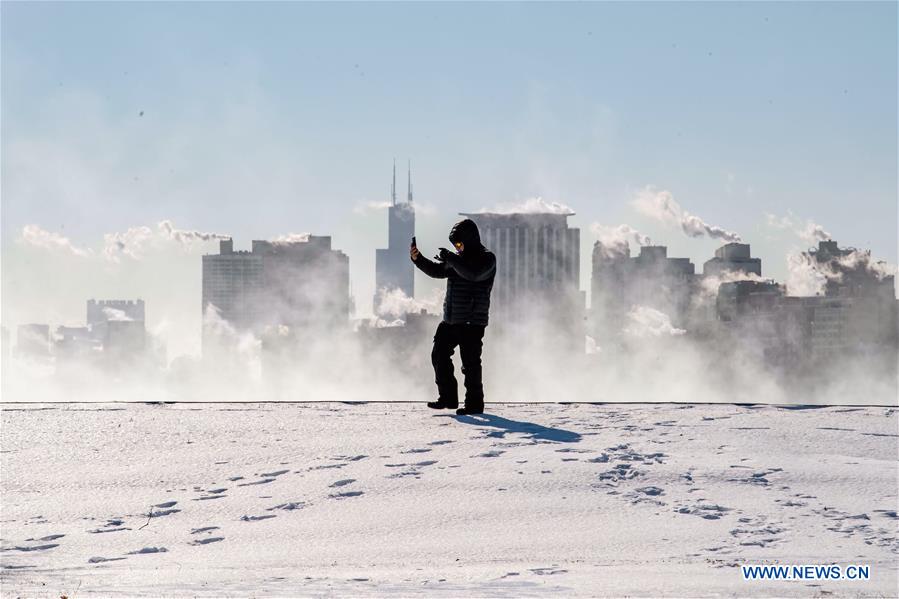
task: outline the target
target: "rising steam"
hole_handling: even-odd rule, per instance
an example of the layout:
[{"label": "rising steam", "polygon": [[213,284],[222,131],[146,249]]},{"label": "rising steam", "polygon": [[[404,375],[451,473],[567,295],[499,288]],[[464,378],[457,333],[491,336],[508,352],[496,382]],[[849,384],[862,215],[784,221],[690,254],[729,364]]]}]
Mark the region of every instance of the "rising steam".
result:
[{"label": "rising steam", "polygon": [[825,261],[819,261],[813,254],[806,252],[787,255],[787,262],[788,271],[787,286],[788,294],[796,296],[807,296],[824,295],[828,282],[842,282],[845,275],[850,272],[857,271],[865,272],[875,276],[879,281],[888,276],[895,276],[897,272],[896,266],[880,261],[875,261],[868,250],[862,251],[851,247],[845,255],[835,256]]},{"label": "rising steam", "polygon": [[24,243],[31,246],[55,252],[81,257],[89,257],[94,253],[89,249],[81,248],[73,244],[70,239],[57,233],[50,232],[43,229],[37,225],[31,224],[23,227],[20,242]]},{"label": "rising steam", "polygon": [[649,339],[684,335],[686,330],[674,327],[669,316],[661,311],[645,306],[635,306],[627,313],[628,325],[622,330],[625,334],[637,339]]},{"label": "rising steam", "polygon": [[707,223],[697,216],[685,211],[674,199],[671,193],[666,190],[658,190],[649,186],[638,192],[633,202],[634,207],[643,214],[661,222],[680,227],[685,234],[691,237],[699,237],[706,236],[728,242],[740,242],[741,238],[738,234]]},{"label": "rising steam", "polygon": [[130,317],[124,312],[126,311],[106,306],[101,310],[108,321],[116,321],[129,322],[134,320]]},{"label": "rising steam", "polygon": [[370,212],[374,212],[388,209],[388,208],[394,204],[390,201],[387,200],[383,201],[373,201],[357,202],[352,211],[357,214],[366,214]]},{"label": "rising steam", "polygon": [[289,233],[287,234],[279,236],[269,241],[275,244],[304,243],[309,241],[310,233]]},{"label": "rising steam", "polygon": [[36,225],[27,225],[22,229],[21,241],[33,247],[64,253],[83,258],[89,258],[98,255],[111,263],[119,263],[125,257],[135,260],[141,260],[149,251],[158,250],[172,244],[186,250],[190,249],[195,242],[205,242],[221,239],[228,239],[228,235],[176,228],[170,219],[158,222],[155,228],[144,226],[131,227],[124,231],[103,234],[103,249],[98,254],[89,248],[81,248],[76,246],[67,238],[57,233],[49,232]]},{"label": "rising steam", "polygon": [[377,316],[384,318],[392,317],[394,319],[399,319],[410,313],[419,313],[423,310],[430,314],[440,314],[445,293],[445,289],[436,289],[429,298],[421,299],[407,296],[402,290],[397,288],[389,290],[383,288],[378,291],[377,310]]},{"label": "rising steam", "polygon": [[158,230],[169,239],[177,242],[182,245],[188,245],[192,242],[197,241],[210,241],[230,238],[230,236],[225,234],[176,229],[170,220],[163,220],[158,223]]},{"label": "rising steam", "polygon": [[631,241],[638,246],[651,245],[651,239],[625,223],[617,226],[607,226],[597,222],[590,225],[590,230],[597,238],[601,245],[602,251],[607,258],[611,258],[617,256],[626,255],[630,250]]},{"label": "rising steam", "polygon": [[705,275],[701,277],[696,298],[696,303],[703,304],[715,301],[721,284],[725,283],[741,281],[750,281],[762,283],[773,283],[773,279],[767,279],[752,272],[737,270],[726,270],[714,275]]},{"label": "rising steam", "polygon": [[521,202],[513,204],[500,204],[491,209],[483,208],[477,212],[484,213],[509,214],[517,213],[530,214],[560,214],[569,215],[575,213],[569,206],[555,202],[547,202],[541,197],[534,197]]},{"label": "rising steam", "polygon": [[820,225],[808,220],[803,224],[798,221],[794,215],[790,214],[780,217],[766,212],[766,217],[768,225],[775,228],[791,230],[793,232],[808,245],[815,245],[820,241],[827,241],[832,239],[832,235]]},{"label": "rising steam", "polygon": [[105,234],[103,256],[111,262],[118,263],[123,255],[135,260],[141,260],[147,248],[154,240],[154,231],[146,226],[130,227],[123,233],[116,232]]}]

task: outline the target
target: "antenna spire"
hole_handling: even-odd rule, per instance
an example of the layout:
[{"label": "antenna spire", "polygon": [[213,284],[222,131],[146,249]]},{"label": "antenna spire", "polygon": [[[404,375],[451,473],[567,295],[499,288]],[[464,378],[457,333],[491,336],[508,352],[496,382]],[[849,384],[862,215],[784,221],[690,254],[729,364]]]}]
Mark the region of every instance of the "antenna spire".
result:
[{"label": "antenna spire", "polygon": [[407,201],[410,206],[413,202],[413,190],[411,180],[411,160],[409,160],[408,165],[408,184]]},{"label": "antenna spire", "polygon": [[393,175],[391,189],[391,195],[392,203],[395,207],[396,203],[396,161],[394,157],[393,164]]}]

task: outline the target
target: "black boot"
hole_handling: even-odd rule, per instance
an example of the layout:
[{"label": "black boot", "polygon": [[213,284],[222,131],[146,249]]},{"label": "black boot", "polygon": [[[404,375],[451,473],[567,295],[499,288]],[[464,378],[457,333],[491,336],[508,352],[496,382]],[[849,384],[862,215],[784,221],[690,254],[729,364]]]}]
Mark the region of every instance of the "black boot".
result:
[{"label": "black boot", "polygon": [[439,398],[436,402],[428,402],[427,405],[429,408],[436,409],[454,409],[458,408],[458,402],[449,403]]},{"label": "black boot", "polygon": [[483,414],[484,411],[483,406],[477,407],[471,407],[465,406],[467,407],[460,408],[456,410],[456,414],[460,415]]}]

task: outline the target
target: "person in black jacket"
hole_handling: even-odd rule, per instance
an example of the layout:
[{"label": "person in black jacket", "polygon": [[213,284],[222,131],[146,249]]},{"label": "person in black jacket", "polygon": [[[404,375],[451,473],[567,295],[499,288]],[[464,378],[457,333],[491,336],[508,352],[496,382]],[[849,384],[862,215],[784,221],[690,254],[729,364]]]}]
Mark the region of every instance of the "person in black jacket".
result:
[{"label": "person in black jacket", "polygon": [[457,414],[481,414],[484,408],[481,359],[482,342],[488,319],[491,292],[496,271],[496,257],[482,245],[478,228],[472,220],[466,219],[455,224],[448,236],[458,254],[441,247],[434,262],[421,255],[414,241],[410,249],[410,256],[417,268],[432,278],[447,278],[447,285],[443,308],[443,321],[438,325],[434,338],[432,357],[439,400],[426,404],[433,409],[458,409],[458,389],[451,358],[455,347],[459,346],[466,391],[464,407],[456,410]]}]

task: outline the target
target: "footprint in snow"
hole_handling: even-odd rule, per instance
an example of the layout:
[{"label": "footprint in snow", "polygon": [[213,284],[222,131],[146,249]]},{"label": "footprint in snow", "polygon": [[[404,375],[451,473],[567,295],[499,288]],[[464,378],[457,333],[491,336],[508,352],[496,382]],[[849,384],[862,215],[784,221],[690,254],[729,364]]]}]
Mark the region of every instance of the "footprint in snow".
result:
[{"label": "footprint in snow", "polygon": [[87,531],[92,534],[93,534],[122,531],[127,530],[132,530],[127,527],[114,527],[116,528],[96,529]]},{"label": "footprint in snow", "polygon": [[400,452],[406,454],[429,452],[433,450],[427,448],[413,448],[415,449],[411,449],[404,451]]},{"label": "footprint in snow", "polygon": [[170,508],[177,504],[177,501],[168,501],[158,504],[156,504],[152,507],[165,508]]},{"label": "footprint in snow", "polygon": [[265,478],[258,480],[245,483],[241,483],[236,486],[241,487],[256,485],[265,484],[273,482],[277,479],[274,478]]},{"label": "footprint in snow", "polygon": [[343,499],[347,498],[360,496],[365,493],[361,491],[349,491],[347,492],[338,493],[329,495],[330,498],[337,499]]},{"label": "footprint in snow", "polygon": [[476,456],[474,457],[484,457],[488,458],[497,457],[503,454],[505,452],[501,450],[492,450],[483,453]]},{"label": "footprint in snow", "polygon": [[387,476],[387,478],[402,478],[411,476],[417,479],[421,478],[420,477],[420,472],[417,470],[407,470],[392,474]]},{"label": "footprint in snow", "polygon": [[555,568],[547,567],[539,568],[529,569],[532,573],[539,575],[551,575],[555,574],[566,573],[568,570]]},{"label": "footprint in snow", "polygon": [[113,532],[125,530],[132,530],[129,528],[120,526],[125,522],[122,519],[114,518],[112,519],[108,519],[106,523],[100,527],[96,529],[87,531],[90,533],[95,534],[100,533]]},{"label": "footprint in snow", "polygon": [[217,526],[207,526],[209,527],[204,527],[193,529],[191,529],[190,534],[197,534],[210,531],[219,529],[219,527]]},{"label": "footprint in snow", "polygon": [[276,477],[284,474],[289,472],[289,469],[284,469],[286,470],[281,470],[269,473],[261,473],[260,476],[266,478]]},{"label": "footprint in snow", "polygon": [[109,558],[99,556],[95,556],[88,559],[88,563],[100,563],[112,561],[117,561],[124,560],[127,558],[123,557]]},{"label": "footprint in snow", "polygon": [[2,549],[2,551],[21,551],[23,552],[40,551],[48,550],[59,546],[60,545],[51,543],[49,544],[30,546],[16,546]]},{"label": "footprint in snow", "polygon": [[47,536],[36,539],[32,538],[26,539],[26,541],[52,541],[56,539],[61,538],[65,536],[65,534],[53,534],[48,536]]},{"label": "footprint in snow", "polygon": [[695,506],[685,506],[675,509],[676,513],[695,515],[711,520],[719,519],[727,512],[732,509],[714,504],[699,504]]},{"label": "footprint in snow", "polygon": [[167,552],[167,549],[164,547],[145,547],[135,551],[128,552],[127,555],[151,554]]},{"label": "footprint in snow", "polygon": [[257,516],[245,515],[240,518],[241,521],[256,521],[268,519],[276,517],[277,516],[273,515],[261,515]]},{"label": "footprint in snow", "polygon": [[224,540],[224,537],[208,537],[204,538],[200,538],[188,544],[196,546],[204,545]]},{"label": "footprint in snow", "polygon": [[341,480],[335,481],[335,482],[329,485],[329,487],[341,487],[354,482],[357,480],[355,479],[343,479]]},{"label": "footprint in snow", "polygon": [[602,455],[594,458],[588,459],[587,462],[594,463],[605,463],[609,462],[610,458],[609,454],[603,453]]},{"label": "footprint in snow", "polygon": [[290,511],[304,508],[306,506],[305,502],[299,501],[301,502],[290,502],[278,505],[270,508],[266,508],[269,512],[277,509]]},{"label": "footprint in snow", "polygon": [[451,440],[439,440],[437,441],[429,442],[428,445],[435,445],[433,446],[447,444],[454,442]]}]

